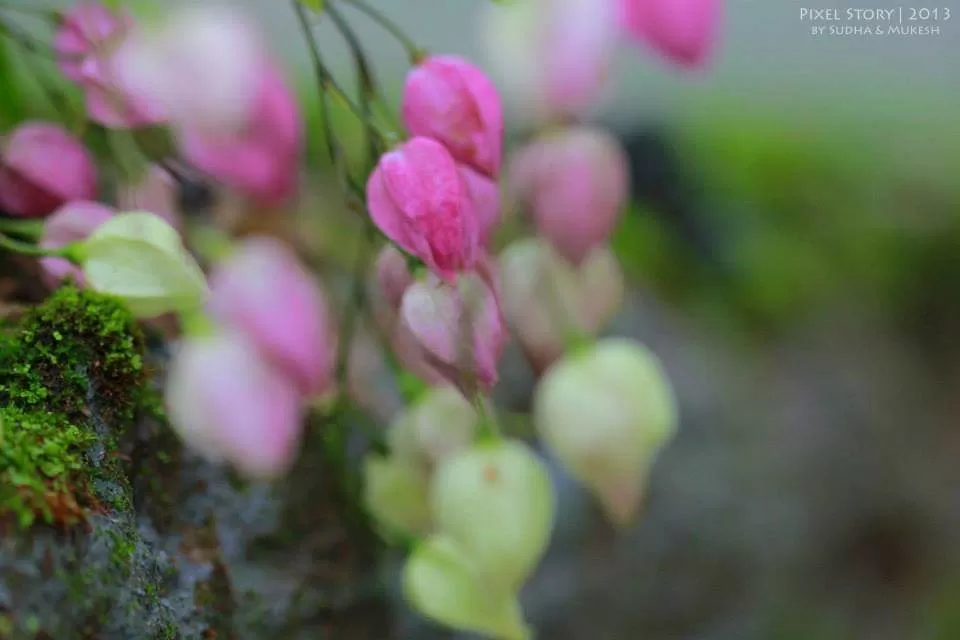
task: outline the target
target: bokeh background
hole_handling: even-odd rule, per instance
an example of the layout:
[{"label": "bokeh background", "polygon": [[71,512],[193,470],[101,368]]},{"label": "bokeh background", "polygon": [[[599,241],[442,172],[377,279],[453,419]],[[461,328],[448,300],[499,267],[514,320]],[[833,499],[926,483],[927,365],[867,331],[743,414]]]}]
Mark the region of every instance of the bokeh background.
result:
[{"label": "bokeh background", "polygon": [[[591,118],[619,134],[631,155],[635,198],[614,239],[631,285],[625,306],[608,332],[638,338],[662,357],[681,399],[682,429],[656,466],[641,520],[627,532],[610,532],[589,499],[558,472],[562,511],[552,550],[523,597],[542,640],[874,640],[952,640],[960,637],[960,77],[960,4],[938,35],[882,38],[813,36],[799,9],[862,7],[849,1],[729,0],[721,45],[709,70],[680,73],[648,51],[624,47],[615,70],[616,88]],[[430,50],[464,54],[483,62],[476,15],[485,0],[382,0],[376,3]],[[300,79],[305,105],[317,114],[307,55],[288,4],[277,0],[244,0]],[[389,94],[397,96],[406,68],[402,49],[359,15],[350,13]],[[497,400],[517,412],[528,406],[533,377],[519,354],[508,353]],[[394,638],[443,638],[451,635],[425,624],[396,605]],[[321,26],[318,41],[349,86],[351,62],[336,32]],[[16,106],[0,93],[0,117],[17,118]],[[917,6],[882,0],[871,0],[869,7]]]}]

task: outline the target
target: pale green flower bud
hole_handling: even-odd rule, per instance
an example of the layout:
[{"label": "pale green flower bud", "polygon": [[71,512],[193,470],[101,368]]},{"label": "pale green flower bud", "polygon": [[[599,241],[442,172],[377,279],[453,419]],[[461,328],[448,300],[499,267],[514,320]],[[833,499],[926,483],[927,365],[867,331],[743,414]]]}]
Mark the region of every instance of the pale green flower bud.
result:
[{"label": "pale green flower bud", "polygon": [[473,563],[458,547],[455,541],[447,536],[435,535],[422,542],[407,559],[403,577],[404,596],[411,607],[426,617],[459,631],[482,634],[498,640],[530,640],[532,636],[526,624],[515,592],[493,590],[477,579]]},{"label": "pale green flower bud", "polygon": [[478,429],[480,418],[475,408],[457,388],[450,386],[432,387],[398,416],[388,431],[388,442],[393,454],[431,467],[442,459],[468,447],[473,441]]},{"label": "pale green flower bud", "polygon": [[435,471],[431,492],[433,510],[438,530],[452,537],[460,548],[483,573],[483,579],[491,588],[502,591],[517,591],[540,560],[548,544],[554,520],[555,498],[549,474],[544,464],[529,447],[519,441],[498,441],[480,444],[444,460]]},{"label": "pale green flower bud", "polygon": [[208,295],[208,287],[203,273],[196,261],[185,248],[177,231],[159,216],[145,212],[130,212],[116,215],[98,227],[80,246],[79,251],[86,281],[92,289],[121,298],[137,317],[146,318],[155,317],[168,312],[193,310],[202,305]]},{"label": "pale green flower bud", "polygon": [[551,368],[540,382],[534,397],[534,420],[541,439],[551,447],[567,470],[597,496],[611,520],[622,526],[634,517],[641,501],[644,483],[655,456],[677,429],[677,409],[671,386],[656,357],[641,344],[625,339],[606,339],[585,350],[570,354]]},{"label": "pale green flower bud", "polygon": [[405,460],[395,457],[387,457],[371,454],[364,461],[363,469],[364,479],[364,500],[366,509],[377,521],[384,530],[385,536],[396,535],[417,537],[428,534],[432,528],[432,519],[429,500],[429,477],[425,470]]}]

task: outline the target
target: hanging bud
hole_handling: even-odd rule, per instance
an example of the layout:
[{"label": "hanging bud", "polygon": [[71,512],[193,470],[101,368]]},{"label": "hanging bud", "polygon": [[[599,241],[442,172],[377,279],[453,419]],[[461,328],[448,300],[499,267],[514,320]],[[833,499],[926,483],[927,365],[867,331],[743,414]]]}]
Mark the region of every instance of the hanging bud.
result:
[{"label": "hanging bud", "polygon": [[722,0],[620,0],[621,23],[629,36],[652,47],[679,65],[690,67],[698,67],[706,63],[715,46],[722,10]]},{"label": "hanging bud", "polygon": [[148,94],[132,90],[121,82],[118,66],[124,62],[126,45],[130,36],[136,32],[133,16],[124,11],[114,11],[99,2],[80,1],[65,13],[54,36],[53,45],[61,71],[84,90],[87,110],[91,120],[106,127],[117,128],[131,128],[161,123],[165,118],[164,108]]},{"label": "hanging bud", "polygon": [[380,252],[375,263],[375,276],[376,286],[374,290],[382,296],[390,309],[395,310],[399,309],[404,293],[414,280],[403,254],[392,245],[387,244]]},{"label": "hanging bud", "polygon": [[394,456],[386,457],[371,454],[365,459],[363,467],[364,481],[364,497],[365,507],[384,529],[386,535],[400,535],[410,537],[419,537],[429,534],[432,528],[432,517],[429,501],[429,479],[426,470],[406,460]]},{"label": "hanging bud", "polygon": [[256,31],[242,13],[223,4],[214,4],[178,8],[152,29],[139,31],[126,40],[117,55],[116,65],[118,74],[125,86],[161,105],[174,125],[210,134],[230,134],[252,120],[257,88],[264,65],[263,45]]},{"label": "hanging bud", "polygon": [[282,475],[292,464],[298,449],[302,426],[301,401],[296,385],[260,358],[254,346],[237,333],[228,331],[214,335],[188,339],[182,343],[172,359],[165,389],[165,401],[171,425],[186,444],[211,461],[228,461],[247,477],[268,479]]},{"label": "hanging bud", "polygon": [[430,358],[430,364],[448,373],[448,379],[462,386],[472,387],[476,384],[487,390],[496,384],[498,362],[508,339],[495,290],[476,273],[462,275],[457,285],[448,284],[431,274],[425,281],[412,284],[404,294],[401,307],[401,317]]},{"label": "hanging bud", "polygon": [[180,128],[177,136],[185,159],[190,165],[225,185],[253,199],[261,205],[273,205],[283,202],[295,193],[298,183],[302,128],[296,98],[280,68],[271,62],[264,62],[258,69],[249,116],[243,123],[227,132],[212,133],[203,128],[186,126]]},{"label": "hanging bud", "polygon": [[[476,578],[475,566],[450,537],[440,535],[431,537],[421,543],[408,558],[403,573],[404,598],[413,609],[428,618],[459,631],[481,634],[496,640],[531,640],[532,636],[526,624],[515,592],[493,591]],[[503,524],[487,522],[487,527]]]},{"label": "hanging bud", "polygon": [[305,269],[290,249],[278,240],[266,237],[255,237],[245,240],[227,260],[216,267],[210,278],[211,292],[209,307],[212,316],[221,323],[244,333],[260,350],[265,358],[296,381],[302,393],[320,395],[329,389],[332,380],[336,354],[336,332],[323,292],[310,272]]},{"label": "hanging bud", "polygon": [[465,449],[473,442],[478,429],[480,418],[475,408],[456,387],[445,385],[431,388],[397,417],[389,429],[388,436],[391,451],[395,455],[429,467]]},{"label": "hanging bud", "polygon": [[[39,246],[45,249],[56,249],[84,240],[100,226],[112,217],[115,212],[112,208],[99,203],[87,201],[73,201],[59,208],[45,220]],[[40,261],[46,283],[51,289],[57,286],[68,276],[75,284],[82,286],[85,281],[81,269],[65,258],[44,257]]]},{"label": "hanging bud", "polygon": [[582,305],[587,331],[592,335],[596,335],[605,328],[622,305],[626,287],[622,270],[617,256],[609,246],[601,246],[593,249],[586,257],[579,270],[580,282],[584,296]]},{"label": "hanging bud", "polygon": [[599,499],[610,519],[618,525],[625,525],[634,517],[641,501],[644,482],[657,453],[672,436],[677,428],[677,412],[672,389],[656,357],[640,344],[626,339],[602,340],[586,351],[572,353],[551,368],[540,382],[534,396],[534,420],[541,438],[554,452],[571,475],[589,488]]},{"label": "hanging bud", "polygon": [[48,214],[66,202],[74,200],[94,200],[96,196],[96,168],[92,157],[82,143],[58,125],[37,121],[29,121],[21,124],[3,139],[0,149],[0,210],[13,216],[36,217]]},{"label": "hanging bud", "polygon": [[146,211],[159,216],[176,229],[181,230],[183,223],[182,216],[177,203],[178,189],[175,179],[163,168],[157,165],[151,165],[142,180],[137,184],[121,188],[118,197],[118,208],[125,211]]},{"label": "hanging bud", "polygon": [[579,127],[539,138],[517,153],[511,168],[511,188],[522,202],[526,204],[540,234],[544,235],[565,259],[576,265],[580,264],[592,249],[605,243],[612,232],[628,197],[627,159],[615,138],[602,130]]},{"label": "hanging bud", "polygon": [[403,93],[402,110],[404,123],[411,135],[436,139],[444,145],[458,162],[465,164],[489,177],[495,178],[499,171],[504,127],[502,107],[496,88],[483,71],[463,58],[450,55],[428,57],[410,71],[406,79]]},{"label": "hanging bud", "polygon": [[504,276],[502,280],[504,314],[537,374],[541,374],[564,353],[572,333],[594,336],[603,329],[623,301],[624,283],[617,258],[608,247],[599,247],[591,251],[578,269],[563,260],[543,238],[526,238],[510,244],[500,255],[499,263]]},{"label": "hanging bud", "polygon": [[469,198],[477,220],[478,230],[478,244],[483,249],[487,249],[494,233],[501,220],[501,197],[499,184],[493,180],[461,164],[458,168],[465,185],[467,194]]},{"label": "hanging bud", "polygon": [[525,0],[518,2],[486,5],[482,29],[485,50],[493,68],[500,73],[506,95],[512,98],[526,115],[539,119],[567,118],[581,115],[598,102],[605,85],[618,37],[615,6],[612,1],[582,0]]},{"label": "hanging bud", "polygon": [[454,280],[457,272],[472,268],[478,252],[479,232],[478,223],[468,189],[450,153],[437,141],[422,137],[415,137],[381,157],[367,184],[367,201],[372,220],[384,234],[403,249],[423,261],[433,272],[449,281]]},{"label": "hanging bud", "polygon": [[483,575],[482,581],[494,591],[511,593],[519,590],[546,551],[554,521],[555,501],[549,472],[529,447],[519,441],[495,441],[483,443],[444,460],[436,470],[433,480],[431,497],[438,530],[451,537]]},{"label": "hanging bud", "polygon": [[80,247],[83,270],[87,283],[92,289],[119,297],[138,318],[156,317],[168,312],[193,310],[202,305],[208,293],[205,277],[192,255],[186,250],[177,231],[158,216],[147,212],[129,212],[116,215],[98,227]]}]

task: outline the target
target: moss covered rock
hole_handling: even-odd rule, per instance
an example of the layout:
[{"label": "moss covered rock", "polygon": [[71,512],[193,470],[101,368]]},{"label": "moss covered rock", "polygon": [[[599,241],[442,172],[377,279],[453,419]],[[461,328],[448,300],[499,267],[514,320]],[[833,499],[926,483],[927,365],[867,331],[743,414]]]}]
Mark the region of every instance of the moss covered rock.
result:
[{"label": "moss covered rock", "polygon": [[[377,544],[352,501],[353,484],[341,457],[330,458],[328,437],[334,425],[312,425],[299,466],[289,480],[272,485],[238,483],[227,470],[209,464],[184,450],[162,415],[157,384],[167,359],[163,343],[147,344],[129,312],[109,297],[65,286],[0,336],[0,418],[4,427],[0,449],[0,639],[73,638],[81,639],[306,638],[331,637],[346,640],[386,636],[386,613],[377,577],[367,574],[377,561]],[[336,425],[338,434],[348,432],[347,425]]]}]

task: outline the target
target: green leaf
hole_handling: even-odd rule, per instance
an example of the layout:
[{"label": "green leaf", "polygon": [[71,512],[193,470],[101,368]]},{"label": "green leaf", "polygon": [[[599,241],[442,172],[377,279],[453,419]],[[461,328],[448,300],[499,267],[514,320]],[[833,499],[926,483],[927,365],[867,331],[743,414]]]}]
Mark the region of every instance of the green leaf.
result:
[{"label": "green leaf", "polygon": [[323,13],[325,6],[325,0],[299,0],[302,5],[308,9],[317,13]]}]

